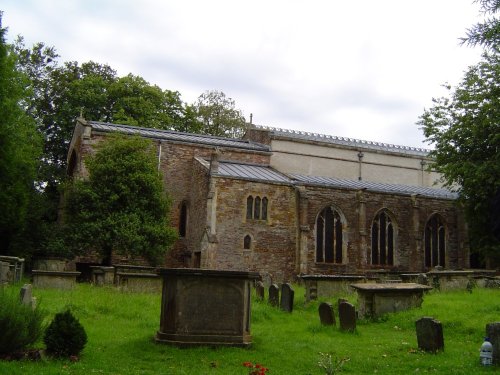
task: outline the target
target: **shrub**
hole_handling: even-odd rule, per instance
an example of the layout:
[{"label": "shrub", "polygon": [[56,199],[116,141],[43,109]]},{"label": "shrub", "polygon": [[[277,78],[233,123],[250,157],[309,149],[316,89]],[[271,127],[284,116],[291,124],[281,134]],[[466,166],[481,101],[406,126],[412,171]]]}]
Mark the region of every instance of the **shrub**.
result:
[{"label": "shrub", "polygon": [[8,354],[23,350],[37,341],[41,336],[43,332],[43,321],[46,314],[38,306],[34,309],[29,305],[22,304],[18,294],[6,288],[0,287],[0,354]]},{"label": "shrub", "polygon": [[82,351],[87,341],[87,336],[83,327],[68,309],[64,312],[56,314],[53,320],[47,328],[44,337],[44,341],[46,345],[47,352],[55,356],[65,357],[76,356]]}]

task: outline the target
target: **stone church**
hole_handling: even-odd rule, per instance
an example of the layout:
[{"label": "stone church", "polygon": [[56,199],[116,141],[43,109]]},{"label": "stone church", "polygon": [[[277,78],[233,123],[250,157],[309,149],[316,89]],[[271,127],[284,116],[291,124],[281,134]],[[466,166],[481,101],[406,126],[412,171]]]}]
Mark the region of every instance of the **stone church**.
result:
[{"label": "stone church", "polygon": [[[165,259],[164,266],[257,271],[277,281],[289,281],[302,274],[357,274],[380,269],[397,272],[422,272],[438,266],[448,269],[468,268],[469,264],[467,229],[462,212],[456,205],[456,196],[436,184],[440,176],[427,168],[430,161],[427,150],[368,141],[250,125],[242,140],[90,121],[78,119],[68,153],[68,174],[72,176],[86,176],[84,158],[111,133],[135,134],[150,139],[157,151],[158,163],[166,188],[172,199],[171,222],[178,229],[179,239]],[[125,261],[116,254],[116,262]]]}]

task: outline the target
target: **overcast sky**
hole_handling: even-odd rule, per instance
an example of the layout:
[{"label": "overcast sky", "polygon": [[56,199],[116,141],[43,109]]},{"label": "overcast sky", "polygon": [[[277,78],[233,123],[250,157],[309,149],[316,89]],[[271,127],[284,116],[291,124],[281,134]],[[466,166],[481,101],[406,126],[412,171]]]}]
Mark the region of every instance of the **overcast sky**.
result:
[{"label": "overcast sky", "polygon": [[469,0],[246,0],[2,0],[3,26],[8,28],[8,40],[12,41],[20,33],[28,46],[40,41],[55,48],[61,56],[60,61],[93,61],[108,64],[122,76],[133,73],[164,89],[180,91],[184,102],[192,103],[206,90],[221,90],[228,96],[233,98],[248,120],[252,112],[254,124],[419,147],[430,147],[423,143],[423,134],[416,124],[424,109],[430,107],[432,98],[444,95],[443,83],[458,84],[468,66],[479,62],[481,50],[458,45],[468,27],[482,19],[478,5]]}]

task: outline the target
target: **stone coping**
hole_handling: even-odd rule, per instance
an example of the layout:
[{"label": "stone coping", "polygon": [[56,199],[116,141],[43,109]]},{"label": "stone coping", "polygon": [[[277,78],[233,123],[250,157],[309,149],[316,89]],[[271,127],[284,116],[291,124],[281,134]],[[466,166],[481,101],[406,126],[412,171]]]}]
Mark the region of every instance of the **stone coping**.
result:
[{"label": "stone coping", "polygon": [[115,264],[112,266],[118,269],[124,268],[138,270],[155,270],[156,268],[157,267],[147,266],[134,265],[124,264]]},{"label": "stone coping", "polygon": [[306,275],[298,276],[301,278],[305,280],[359,280],[366,279],[367,277],[363,275],[342,275],[338,274],[340,275]]},{"label": "stone coping", "polygon": [[160,275],[153,273],[144,273],[124,272],[116,272],[116,275],[122,277],[141,278],[158,278],[161,276]]},{"label": "stone coping", "polygon": [[379,291],[383,292],[388,291],[386,292],[393,291],[410,291],[429,290],[433,289],[432,287],[415,283],[379,283],[375,284],[367,283],[362,283],[358,284],[351,284],[351,287],[358,290],[370,292],[371,291],[375,292]]},{"label": "stone coping", "polygon": [[185,276],[208,277],[216,277],[231,278],[254,279],[259,279],[261,275],[257,272],[240,271],[220,270],[209,269],[187,268],[161,268],[157,270],[158,274],[162,276]]},{"label": "stone coping", "polygon": [[78,271],[59,271],[41,270],[33,270],[31,271],[32,275],[39,275],[58,276],[78,276],[82,273]]},{"label": "stone coping", "polygon": [[26,259],[17,257],[13,256],[10,256],[0,255],[0,261],[5,261],[10,262],[8,261],[20,262],[24,262],[25,260]]}]

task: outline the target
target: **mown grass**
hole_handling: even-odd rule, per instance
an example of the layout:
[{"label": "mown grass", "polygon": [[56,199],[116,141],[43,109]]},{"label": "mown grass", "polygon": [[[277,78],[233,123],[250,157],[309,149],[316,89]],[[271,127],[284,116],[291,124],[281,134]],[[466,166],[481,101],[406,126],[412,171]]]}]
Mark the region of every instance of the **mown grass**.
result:
[{"label": "mown grass", "polygon": [[[484,334],[486,323],[500,320],[500,290],[475,289],[471,292],[431,292],[425,296],[422,308],[385,316],[377,321],[359,321],[356,333],[344,333],[335,328],[320,326],[318,314],[319,301],[304,303],[304,289],[295,285],[295,309],[290,315],[253,298],[252,304],[252,325],[253,345],[250,349],[232,348],[199,348],[183,349],[154,343],[153,337],[159,325],[161,295],[157,294],[135,294],[122,292],[110,287],[97,287],[80,283],[74,291],[34,290],[35,294],[51,319],[55,313],[69,306],[85,328],[88,336],[88,343],[78,362],[48,359],[37,362],[24,361],[14,362],[0,361],[0,374],[227,374],[236,375],[249,373],[242,363],[248,361],[261,363],[270,369],[269,374],[325,374],[318,366],[319,352],[332,354],[338,358],[348,358],[341,371],[346,374],[394,374],[417,373],[450,374],[474,374],[491,373],[498,369],[484,369],[479,364],[479,350]],[[431,316],[443,323],[445,350],[437,354],[422,353],[417,349],[415,321],[423,316]],[[356,302],[356,294],[346,296],[352,302]],[[44,347],[41,342],[36,346]]]}]

